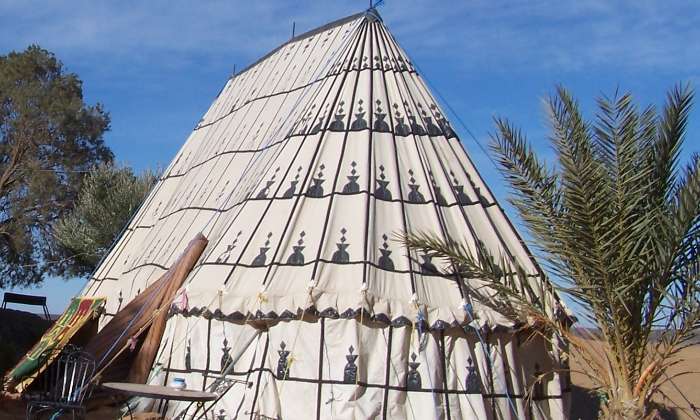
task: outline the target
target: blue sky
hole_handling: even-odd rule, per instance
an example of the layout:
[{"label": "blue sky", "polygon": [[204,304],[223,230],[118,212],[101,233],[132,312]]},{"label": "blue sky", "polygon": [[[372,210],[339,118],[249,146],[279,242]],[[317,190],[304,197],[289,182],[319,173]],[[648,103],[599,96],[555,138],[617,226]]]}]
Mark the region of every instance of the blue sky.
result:
[{"label": "blue sky", "polygon": [[[483,146],[488,143],[494,116],[506,116],[523,128],[542,155],[551,157],[542,100],[561,82],[579,98],[584,109],[591,116],[595,95],[614,93],[616,88],[634,93],[639,103],[662,105],[666,90],[679,82],[689,82],[697,88],[700,82],[700,6],[696,1],[479,1],[459,2],[387,0],[379,9],[384,21],[435,90],[439,91]],[[235,67],[242,68],[290,38],[293,21],[299,33],[366,8],[368,1],[177,1],[53,1],[1,0],[0,5],[0,55],[35,43],[57,54],[67,69],[80,75],[88,103],[101,102],[112,115],[112,130],[105,136],[119,161],[139,169],[166,167]],[[503,205],[508,193],[498,173],[470,135],[451,117],[467,149]],[[83,280],[50,280],[33,292],[48,295],[51,312],[61,312],[70,297],[82,288]],[[683,156],[700,150],[700,107],[695,107]]]}]

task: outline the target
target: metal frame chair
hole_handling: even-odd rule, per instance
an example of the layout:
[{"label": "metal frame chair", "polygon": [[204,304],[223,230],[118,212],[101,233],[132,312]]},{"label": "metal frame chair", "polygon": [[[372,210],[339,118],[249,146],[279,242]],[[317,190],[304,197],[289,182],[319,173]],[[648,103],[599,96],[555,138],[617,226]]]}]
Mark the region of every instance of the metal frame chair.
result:
[{"label": "metal frame chair", "polygon": [[26,417],[29,420],[36,418],[43,412],[51,412],[51,419],[57,418],[64,413],[71,412],[73,419],[80,418],[85,418],[85,408],[82,402],[91,395],[92,387],[90,381],[95,373],[95,361],[93,357],[76,346],[70,345],[65,347],[61,353],[52,363],[44,375],[44,391],[39,398],[28,402],[27,406]]}]

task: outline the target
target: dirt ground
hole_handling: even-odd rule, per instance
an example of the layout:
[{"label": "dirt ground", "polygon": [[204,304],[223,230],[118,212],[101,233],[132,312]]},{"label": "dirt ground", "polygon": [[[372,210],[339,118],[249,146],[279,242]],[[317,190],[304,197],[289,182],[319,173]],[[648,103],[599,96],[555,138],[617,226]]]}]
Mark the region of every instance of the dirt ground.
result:
[{"label": "dirt ground", "polygon": [[[672,376],[678,372],[689,371],[696,371],[694,373],[674,378],[672,382],[664,384],[661,389],[665,397],[659,398],[656,402],[662,404],[661,415],[664,420],[700,420],[700,344],[696,344],[683,350],[679,357],[684,361],[672,368],[668,374]],[[586,391],[591,388],[591,382],[585,375],[575,372],[585,370],[585,366],[578,365],[574,362],[571,367],[572,371],[572,405],[571,420],[584,420],[595,419],[599,404],[596,398]],[[591,346],[600,345],[595,342],[591,342]]]}]

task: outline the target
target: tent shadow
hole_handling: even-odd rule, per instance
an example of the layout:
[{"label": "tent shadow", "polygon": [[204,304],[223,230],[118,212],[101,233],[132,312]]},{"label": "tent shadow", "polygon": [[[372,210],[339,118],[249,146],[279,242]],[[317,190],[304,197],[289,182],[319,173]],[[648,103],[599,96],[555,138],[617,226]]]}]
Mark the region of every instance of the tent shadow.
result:
[{"label": "tent shadow", "polygon": [[[600,407],[600,399],[588,388],[572,384],[571,387],[571,393],[572,403],[570,417],[573,420],[594,420],[598,419],[598,414]],[[680,420],[682,417],[680,411],[676,408],[668,407],[661,404],[656,404],[656,408],[659,412],[660,417],[665,420]]]},{"label": "tent shadow", "polygon": [[573,384],[571,386],[571,402],[572,400],[570,418],[573,420],[593,420],[597,419],[600,406],[600,399],[587,388]]}]

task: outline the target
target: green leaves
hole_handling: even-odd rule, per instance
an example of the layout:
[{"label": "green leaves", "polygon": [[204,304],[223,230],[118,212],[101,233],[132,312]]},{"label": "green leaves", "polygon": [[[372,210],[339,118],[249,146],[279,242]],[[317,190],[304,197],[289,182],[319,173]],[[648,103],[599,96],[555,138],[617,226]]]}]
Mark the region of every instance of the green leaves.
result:
[{"label": "green leaves", "polygon": [[138,208],[157,179],[157,175],[149,170],[137,176],[129,167],[117,167],[109,165],[102,165],[94,168],[84,180],[73,210],[56,223],[53,234],[62,256],[63,263],[53,267],[55,273],[66,277],[83,276],[91,273]]},{"label": "green leaves", "polygon": [[[683,170],[679,170],[680,152],[684,139],[694,93],[686,86],[677,86],[670,91],[664,109],[658,114],[652,106],[639,110],[630,93],[598,98],[595,119],[586,122],[573,96],[561,86],[546,102],[551,132],[549,139],[558,159],[551,167],[541,160],[520,131],[506,119],[497,118],[491,147],[502,172],[513,192],[510,200],[521,216],[546,267],[561,284],[561,290],[582,306],[582,315],[589,318],[600,331],[605,343],[602,359],[568,333],[564,324],[549,321],[553,311],[537,299],[548,295],[532,285],[520,267],[502,256],[492,256],[478,244],[476,249],[437,240],[421,234],[409,235],[402,239],[409,245],[452,262],[462,274],[470,294],[512,319],[522,321],[523,314],[547,324],[554,335],[567,338],[590,367],[598,386],[606,393],[609,410],[639,404],[641,413],[657,390],[663,373],[700,325],[700,157],[695,153]],[[650,338],[656,328],[664,328],[659,340]],[[467,278],[479,278],[482,282],[469,282]]]},{"label": "green leaves", "polygon": [[50,234],[52,223],[71,208],[85,172],[94,165],[112,161],[112,153],[104,143],[103,135],[109,128],[109,116],[100,105],[91,106],[84,103],[81,82],[75,74],[65,72],[61,64],[53,54],[36,46],[31,46],[22,52],[12,52],[0,58],[0,286],[25,285],[40,282],[47,271],[53,256]]}]

